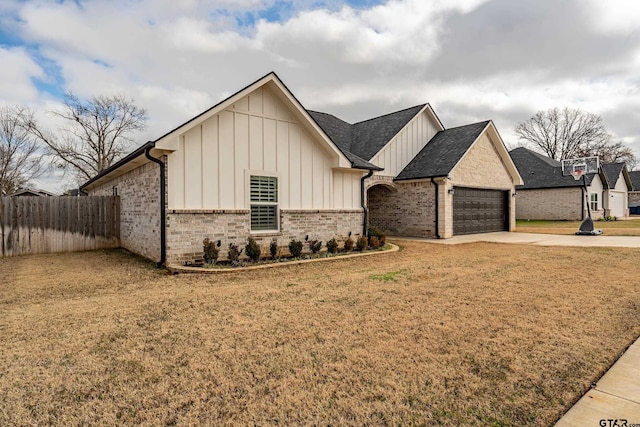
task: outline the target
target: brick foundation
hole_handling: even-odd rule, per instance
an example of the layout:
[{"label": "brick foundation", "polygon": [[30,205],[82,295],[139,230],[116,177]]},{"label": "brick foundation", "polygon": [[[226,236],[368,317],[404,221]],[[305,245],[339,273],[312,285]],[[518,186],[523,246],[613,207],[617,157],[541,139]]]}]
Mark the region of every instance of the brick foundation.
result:
[{"label": "brick foundation", "polygon": [[270,241],[276,237],[280,246],[285,248],[293,237],[301,241],[307,235],[312,239],[322,240],[324,245],[330,238],[345,239],[350,231],[354,237],[361,234],[363,214],[361,210],[280,210],[280,231],[250,233],[250,210],[172,210],[167,212],[167,263],[182,263],[202,259],[203,253],[202,241],[206,237],[215,240],[221,240],[220,259],[225,259],[229,243],[237,243],[242,249],[246,243],[247,237],[252,236],[262,247],[262,253],[268,254]]}]

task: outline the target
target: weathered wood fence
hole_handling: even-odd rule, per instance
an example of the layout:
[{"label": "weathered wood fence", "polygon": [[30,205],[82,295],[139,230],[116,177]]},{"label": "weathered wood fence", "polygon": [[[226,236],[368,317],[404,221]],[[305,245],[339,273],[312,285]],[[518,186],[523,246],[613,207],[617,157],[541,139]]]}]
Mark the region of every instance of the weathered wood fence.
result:
[{"label": "weathered wood fence", "polygon": [[115,196],[97,196],[83,197],[61,196],[59,197],[0,197],[0,239],[1,245],[0,256],[13,256],[29,254],[78,251],[118,247],[120,234],[119,217],[119,198]]}]

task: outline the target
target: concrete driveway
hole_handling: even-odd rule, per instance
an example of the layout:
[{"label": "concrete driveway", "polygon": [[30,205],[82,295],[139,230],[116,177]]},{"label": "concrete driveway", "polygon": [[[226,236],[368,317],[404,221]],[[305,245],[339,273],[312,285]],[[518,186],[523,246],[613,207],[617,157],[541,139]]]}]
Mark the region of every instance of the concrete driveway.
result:
[{"label": "concrete driveway", "polygon": [[[452,245],[465,243],[484,242],[527,244],[545,246],[566,246],[589,247],[623,247],[640,248],[640,236],[609,236],[605,235],[593,236],[559,235],[531,233],[509,232],[496,232],[490,233],[457,236],[447,239],[418,239],[412,238],[407,240],[422,240],[438,244]],[[399,237],[389,237],[389,239],[400,240],[406,239]]]}]

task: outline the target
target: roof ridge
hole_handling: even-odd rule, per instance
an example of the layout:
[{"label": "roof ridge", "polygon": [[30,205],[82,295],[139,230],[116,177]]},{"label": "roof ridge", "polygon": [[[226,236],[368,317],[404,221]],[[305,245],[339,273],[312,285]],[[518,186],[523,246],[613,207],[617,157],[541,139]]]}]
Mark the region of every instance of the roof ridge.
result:
[{"label": "roof ridge", "polygon": [[421,109],[428,105],[428,103],[423,103],[425,104],[421,104],[395,111],[371,118],[356,122],[352,124],[353,126],[367,122],[400,113],[413,109],[420,107],[420,109]]}]

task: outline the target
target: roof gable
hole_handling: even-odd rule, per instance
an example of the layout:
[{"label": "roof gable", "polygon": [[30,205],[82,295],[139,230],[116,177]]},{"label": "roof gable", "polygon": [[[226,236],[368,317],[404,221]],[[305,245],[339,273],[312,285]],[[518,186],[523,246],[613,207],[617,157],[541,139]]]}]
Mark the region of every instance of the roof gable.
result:
[{"label": "roof gable", "polygon": [[632,171],[628,172],[628,176],[629,174],[632,190],[633,191],[640,191],[640,171]]},{"label": "roof gable", "polygon": [[419,179],[446,176],[454,168],[488,125],[491,121],[486,121],[449,129],[438,132],[431,140],[414,158],[402,171],[395,179],[399,180]]},{"label": "roof gable", "polygon": [[359,122],[351,124],[329,114],[310,110],[309,113],[325,132],[337,145],[363,159],[370,160],[398,134],[412,119],[425,110],[429,110],[439,128],[444,129],[440,121],[427,103]]},{"label": "roof gable", "polygon": [[601,168],[606,177],[610,189],[615,188],[619,178],[621,173],[626,182],[627,188],[633,188],[633,185],[630,181],[630,177],[626,176],[625,177],[626,167],[625,163],[614,163],[610,164],[602,164]]}]

